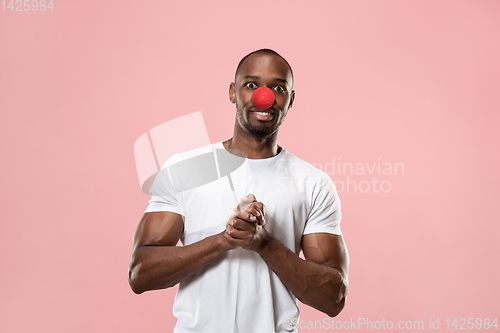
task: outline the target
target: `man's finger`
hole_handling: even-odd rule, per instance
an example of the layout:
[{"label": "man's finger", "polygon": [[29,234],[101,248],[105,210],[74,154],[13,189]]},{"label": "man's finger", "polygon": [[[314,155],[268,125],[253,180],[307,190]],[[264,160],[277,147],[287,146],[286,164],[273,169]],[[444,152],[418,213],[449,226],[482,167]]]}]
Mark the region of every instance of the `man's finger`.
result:
[{"label": "man's finger", "polygon": [[253,223],[258,222],[262,224],[262,222],[264,219],[264,215],[262,211],[257,207],[256,206],[252,206],[250,207],[244,211],[238,214],[237,217],[248,222],[252,222]]},{"label": "man's finger", "polygon": [[248,195],[242,198],[241,199],[242,202],[246,203],[251,202],[255,202],[257,201],[254,195],[252,194],[248,194]]},{"label": "man's finger", "polygon": [[248,231],[252,231],[255,230],[255,227],[257,223],[253,222],[253,223],[242,219],[237,217],[236,218],[232,218],[228,221],[227,225],[231,226],[234,230]]},{"label": "man's finger", "polygon": [[[255,227],[254,230],[242,230],[236,229],[232,226],[228,225],[226,225],[226,232],[227,236],[234,240],[238,240],[245,241],[249,242],[249,241],[253,240],[255,233]],[[237,244],[240,245],[241,247],[241,244]]]}]

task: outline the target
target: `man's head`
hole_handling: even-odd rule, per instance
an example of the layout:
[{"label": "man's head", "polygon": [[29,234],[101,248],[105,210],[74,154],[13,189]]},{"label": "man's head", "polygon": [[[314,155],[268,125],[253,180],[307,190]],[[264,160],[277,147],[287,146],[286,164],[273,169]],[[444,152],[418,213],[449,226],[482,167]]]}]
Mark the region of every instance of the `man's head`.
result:
[{"label": "man's head", "polygon": [[[236,104],[237,112],[237,124],[244,132],[257,139],[263,140],[273,135],[277,135],[279,127],[284,120],[288,110],[292,106],[295,94],[293,90],[293,73],[291,67],[285,59],[273,50],[267,49],[262,49],[253,52],[244,57],[240,62],[235,73],[235,81],[231,83],[229,90],[230,101]],[[254,91],[260,87],[266,87],[272,90],[275,96],[275,103],[267,110],[260,110],[255,107],[252,102],[252,96]]]},{"label": "man's head", "polygon": [[251,56],[255,54],[262,54],[273,55],[278,57],[282,59],[287,65],[289,69],[292,76],[292,87],[293,85],[293,73],[292,69],[290,65],[285,58],[284,58],[279,54],[275,51],[271,49],[259,49],[248,54],[240,60],[235,73],[235,80],[236,82],[236,77],[241,66],[246,59]]}]

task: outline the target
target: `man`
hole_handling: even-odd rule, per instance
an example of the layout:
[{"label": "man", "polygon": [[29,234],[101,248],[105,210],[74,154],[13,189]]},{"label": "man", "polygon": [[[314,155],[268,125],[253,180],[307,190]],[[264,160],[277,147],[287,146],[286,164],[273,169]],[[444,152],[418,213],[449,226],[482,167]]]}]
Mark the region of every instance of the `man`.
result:
[{"label": "man", "polygon": [[[204,185],[185,190],[175,190],[176,182],[171,172],[165,174],[165,181],[157,177],[156,185],[165,189],[164,193],[153,193],[150,203],[136,231],[129,271],[129,282],[134,292],[168,288],[180,283],[174,306],[174,315],[179,319],[174,332],[296,332],[299,315],[296,298],[330,316],[336,316],[344,307],[348,286],[348,255],[340,230],[340,202],[333,183],[326,174],[294,156],[277,144],[279,129],[294,101],[292,69],[283,57],[271,50],[263,49],[251,53],[241,60],[236,72],[235,80],[229,87],[229,100],[236,105],[237,111],[233,137],[229,140],[178,155],[167,162],[165,169],[179,161],[218,149],[229,155],[235,151],[242,151],[247,157],[241,168],[231,173],[231,191],[227,179],[222,178]],[[274,104],[267,110],[256,109],[252,101],[252,94],[258,87],[269,87],[275,95]],[[234,200],[234,192],[243,197],[237,206]],[[185,246],[175,246],[180,239]],[[228,207],[235,208],[230,216]],[[298,256],[302,250],[305,260]]]}]

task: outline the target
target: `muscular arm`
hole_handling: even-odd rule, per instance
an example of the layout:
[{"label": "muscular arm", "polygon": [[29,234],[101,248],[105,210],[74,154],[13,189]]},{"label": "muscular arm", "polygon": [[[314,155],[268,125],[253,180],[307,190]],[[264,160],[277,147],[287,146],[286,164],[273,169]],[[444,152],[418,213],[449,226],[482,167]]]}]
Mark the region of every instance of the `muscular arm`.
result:
[{"label": "muscular arm", "polygon": [[321,311],[332,317],[338,315],[344,307],[348,288],[348,254],[342,236],[324,233],[303,235],[302,244],[305,260],[299,257],[271,235],[267,236],[268,242],[257,251],[267,264],[280,278],[288,288],[300,301]]},{"label": "muscular arm", "polygon": [[234,247],[220,234],[208,237],[201,241],[187,246],[180,247],[176,246],[183,231],[183,221],[180,215],[170,212],[152,212],[144,214],[138,226],[134,236],[134,241],[132,254],[129,267],[129,283],[133,291],[138,294],[149,290],[162,289],[171,287],[213,261],[221,255]]},{"label": "muscular arm", "polygon": [[[257,252],[287,287],[300,301],[317,309],[332,317],[338,315],[344,306],[348,288],[348,253],[342,236],[325,233],[306,234],[302,238],[302,247],[306,260],[302,259],[290,250],[264,228],[257,228],[257,224],[265,225],[263,204],[257,201],[253,195],[249,195],[244,201],[247,208],[238,210],[238,215],[230,219],[227,223],[225,236],[229,243]],[[255,218],[251,219],[252,214]]]}]

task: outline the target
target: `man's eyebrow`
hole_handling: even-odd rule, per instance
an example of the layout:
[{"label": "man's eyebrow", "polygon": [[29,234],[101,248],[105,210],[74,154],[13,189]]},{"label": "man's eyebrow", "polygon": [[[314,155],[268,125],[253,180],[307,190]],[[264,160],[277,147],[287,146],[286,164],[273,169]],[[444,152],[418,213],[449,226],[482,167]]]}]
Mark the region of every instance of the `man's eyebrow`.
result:
[{"label": "man's eyebrow", "polygon": [[[251,75],[247,75],[243,78],[246,79],[253,79],[258,80],[261,78],[258,76]],[[288,83],[286,79],[278,78],[273,78],[274,81],[278,81],[282,82],[286,84]]]},{"label": "man's eyebrow", "polygon": [[261,78],[258,76],[247,75],[243,78],[248,79],[246,78],[255,79],[257,80]]},{"label": "man's eyebrow", "polygon": [[288,83],[287,80],[279,78],[274,78],[273,80],[282,82],[286,84]]}]

